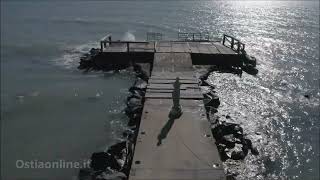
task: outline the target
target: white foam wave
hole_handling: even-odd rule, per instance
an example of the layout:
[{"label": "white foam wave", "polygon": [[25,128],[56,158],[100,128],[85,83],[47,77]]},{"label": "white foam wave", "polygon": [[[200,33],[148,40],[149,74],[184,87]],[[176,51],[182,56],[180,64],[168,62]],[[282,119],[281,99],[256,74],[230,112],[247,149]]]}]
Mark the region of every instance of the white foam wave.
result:
[{"label": "white foam wave", "polygon": [[123,41],[135,41],[135,39],[136,39],[134,34],[133,33],[128,31],[128,32],[125,33],[122,38]]},{"label": "white foam wave", "polygon": [[96,48],[99,46],[97,42],[89,42],[91,43],[83,44],[79,45],[70,47],[66,47],[63,54],[58,58],[54,60],[54,63],[57,65],[67,69],[75,68],[78,66],[80,59],[80,58],[84,53],[88,53],[89,52],[91,48]]}]

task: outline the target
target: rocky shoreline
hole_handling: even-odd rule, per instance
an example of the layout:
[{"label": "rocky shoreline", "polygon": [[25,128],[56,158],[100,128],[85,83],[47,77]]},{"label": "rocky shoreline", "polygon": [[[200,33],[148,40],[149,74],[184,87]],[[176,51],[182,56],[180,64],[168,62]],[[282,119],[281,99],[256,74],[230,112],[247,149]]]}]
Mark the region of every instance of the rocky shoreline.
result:
[{"label": "rocky shoreline", "polygon": [[[242,72],[242,69],[236,69],[228,67],[223,67],[211,66],[207,73],[200,77],[200,86],[206,91],[203,91],[205,97],[204,101],[208,119],[211,124],[211,129],[213,137],[215,138],[217,147],[222,161],[231,160],[244,160],[246,156],[250,153],[253,155],[260,155],[256,147],[253,147],[251,140],[246,137],[242,127],[238,124],[225,121],[231,118],[228,114],[223,117],[216,116],[220,102],[219,98],[216,93],[214,86],[210,85],[207,80],[208,76],[214,71],[225,72],[233,73],[241,76]],[[236,179],[237,174],[233,174],[227,171],[227,179]]]}]

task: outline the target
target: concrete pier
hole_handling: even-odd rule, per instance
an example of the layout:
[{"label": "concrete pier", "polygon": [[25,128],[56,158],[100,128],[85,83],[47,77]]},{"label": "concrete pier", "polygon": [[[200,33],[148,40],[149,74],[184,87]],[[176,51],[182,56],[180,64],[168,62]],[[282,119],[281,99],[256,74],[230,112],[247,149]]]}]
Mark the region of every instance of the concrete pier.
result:
[{"label": "concrete pier", "polygon": [[[117,70],[126,68],[136,63],[149,64],[147,72],[150,76],[146,90],[144,85],[143,92],[145,99],[131,167],[129,175],[129,180],[210,180],[221,180],[226,178],[215,142],[211,130],[210,123],[208,122],[203,101],[204,97],[201,93],[198,80],[194,73],[194,65],[213,65],[233,68],[239,70],[246,69],[246,72],[255,67],[256,59],[247,55],[244,49],[245,45],[237,39],[227,35],[223,36],[222,42],[211,41],[200,34],[179,33],[180,41],[167,41],[159,40],[160,34],[152,33],[147,37],[154,36],[157,40],[139,41],[111,41],[111,37],[100,41],[101,49],[93,49],[91,53],[81,59],[79,68],[89,70]],[[240,136],[241,142],[247,146],[244,154],[248,154],[248,149],[254,150],[247,139]],[[233,124],[223,124],[228,128],[235,128],[233,132],[242,132],[241,128]],[[171,114],[180,114],[176,118]],[[139,109],[139,118],[142,113]],[[146,82],[148,77],[144,78]],[[239,159],[236,153],[235,157]],[[216,133],[215,137],[219,137]]]},{"label": "concrete pier", "polygon": [[[198,82],[194,74],[191,57],[189,53],[155,53],[152,74],[148,84],[145,102],[137,140],[129,180],[161,179],[184,180],[206,179],[215,180],[225,179],[225,177],[216,145],[210,130],[210,125],[206,117],[205,111],[202,99],[203,97],[198,86]],[[182,114],[179,118],[175,119],[167,117],[173,105],[172,94],[174,81],[178,76],[181,84],[180,89],[180,104],[182,108]]]}]

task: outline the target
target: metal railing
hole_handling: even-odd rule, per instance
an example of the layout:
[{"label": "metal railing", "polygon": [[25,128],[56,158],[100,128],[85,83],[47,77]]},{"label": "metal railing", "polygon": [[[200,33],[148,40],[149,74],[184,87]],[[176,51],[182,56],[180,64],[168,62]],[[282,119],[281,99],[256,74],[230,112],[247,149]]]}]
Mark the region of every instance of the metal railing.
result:
[{"label": "metal railing", "polygon": [[[105,41],[100,41],[100,46],[101,44],[100,51],[103,52],[105,48],[106,50],[108,46],[112,46],[112,44],[126,44],[127,53],[128,52],[130,52],[130,44],[148,44],[151,42],[141,41],[115,41],[103,40]],[[153,42],[153,46],[152,49],[150,48],[149,50],[152,50],[154,52],[156,51],[155,42]],[[136,47],[132,48],[134,49],[138,48]],[[148,48],[143,48],[146,49]]]},{"label": "metal railing", "polygon": [[245,44],[243,43],[239,40],[231,36],[224,34],[223,37],[222,44],[225,46],[230,48],[236,52],[240,54],[244,54],[245,52]]},{"label": "metal railing", "polygon": [[[113,44],[126,44],[127,52],[130,52],[130,44],[143,44],[148,44],[153,42],[153,47],[148,49],[155,51],[156,51],[156,41],[158,41],[162,40],[162,36],[164,36],[160,33],[156,33],[151,32],[147,33],[147,41],[112,41],[111,35],[108,35],[101,39],[100,44],[100,48],[101,52],[109,46]],[[223,34],[223,38],[222,43],[225,46],[230,48],[236,52],[240,54],[245,54],[245,44],[243,43],[239,40],[229,35]],[[181,41],[202,41],[206,42],[210,41],[209,34],[207,33],[178,33],[178,40]],[[136,46],[136,47],[132,48],[135,49],[140,48]],[[148,46],[146,45],[144,49],[147,49]]]},{"label": "metal railing", "polygon": [[158,41],[162,40],[163,34],[162,33],[148,32],[147,33],[147,41]]},{"label": "metal railing", "polygon": [[208,41],[210,40],[209,33],[178,33],[178,40],[181,41]]}]

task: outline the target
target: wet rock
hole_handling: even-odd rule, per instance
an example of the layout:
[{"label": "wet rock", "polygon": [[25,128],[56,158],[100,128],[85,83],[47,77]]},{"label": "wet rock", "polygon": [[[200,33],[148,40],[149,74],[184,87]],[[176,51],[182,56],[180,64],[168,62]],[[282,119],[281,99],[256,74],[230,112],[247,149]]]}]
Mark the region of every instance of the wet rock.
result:
[{"label": "wet rock", "polygon": [[129,115],[133,117],[129,119],[128,126],[131,127],[135,126],[135,127],[139,124],[141,115],[139,114],[132,114],[134,115]]},{"label": "wet rock", "polygon": [[242,150],[246,156],[248,153],[249,148],[251,151],[252,147],[252,143],[251,140],[243,138],[241,140],[242,146],[243,144]]},{"label": "wet rock", "polygon": [[142,99],[137,98],[133,96],[134,97],[129,98],[127,102],[127,108],[126,106],[125,112],[128,116],[129,117],[133,119],[137,118],[137,116],[140,116],[140,112],[141,114],[143,108]]},{"label": "wet rock", "polygon": [[257,148],[251,148],[251,153],[254,155],[259,155],[259,150],[258,152]]},{"label": "wet rock", "polygon": [[90,56],[95,56],[99,54],[100,53],[100,49],[96,48],[91,48],[89,52],[90,52]]},{"label": "wet rock", "polygon": [[122,134],[124,138],[130,139],[134,134],[134,130],[128,129],[126,130],[122,133]]},{"label": "wet rock", "polygon": [[236,180],[235,175],[229,174],[226,176],[226,180]]},{"label": "wet rock", "polygon": [[140,78],[145,81],[148,81],[149,79],[148,73],[143,70],[141,66],[137,64],[133,64],[133,68],[136,74],[136,77]]},{"label": "wet rock", "polygon": [[126,141],[125,141],[118,143],[109,147],[107,151],[107,153],[109,153],[111,155],[115,156],[117,158],[121,158],[125,152],[124,151],[126,148]]},{"label": "wet rock", "polygon": [[88,57],[84,58],[86,57],[83,57],[80,62],[80,66],[79,64],[78,69],[82,69],[81,70],[85,69],[89,69],[93,67],[94,65],[93,61]]},{"label": "wet rock", "polygon": [[215,94],[210,92],[210,93],[203,95],[205,96],[204,103],[206,107],[212,107],[217,108],[219,107],[220,103],[219,97]]},{"label": "wet rock", "polygon": [[142,106],[142,99],[139,97],[136,96],[132,96],[127,99],[128,101],[127,102],[127,106],[131,107],[138,106]]},{"label": "wet rock", "polygon": [[214,86],[210,85],[207,80],[203,80],[199,82],[201,83],[198,85],[203,86],[208,86],[209,87],[214,88]]},{"label": "wet rock", "polygon": [[78,174],[78,180],[93,180],[93,177],[94,173],[93,169],[89,168],[83,168],[82,170],[81,168]]},{"label": "wet rock", "polygon": [[201,82],[204,82],[206,79],[207,81],[207,79],[210,74],[210,72],[207,72],[207,73],[200,76],[199,78]]},{"label": "wet rock", "polygon": [[222,123],[216,125],[212,131],[213,135],[216,139],[220,139],[222,136],[230,134],[239,134],[239,135],[243,134],[243,129],[237,124],[224,122],[220,122]]},{"label": "wet rock", "polygon": [[212,125],[211,129],[212,128],[213,129],[217,127],[218,126],[219,116],[214,114],[209,114],[209,120]]},{"label": "wet rock", "polygon": [[95,57],[97,57],[99,55],[100,51],[100,49],[92,48],[89,52],[89,53],[82,54],[84,55],[80,57],[80,65],[77,67],[80,69],[95,69],[97,68],[94,62]]},{"label": "wet rock", "polygon": [[241,144],[236,144],[234,148],[230,149],[229,148],[227,153],[228,155],[228,151],[231,155],[231,157],[230,158],[234,160],[243,160],[246,156],[247,155],[243,150],[243,145]]},{"label": "wet rock", "polygon": [[242,70],[251,75],[255,75],[258,74],[258,71],[254,66],[250,65],[245,65],[247,66],[244,66],[243,65]]},{"label": "wet rock", "polygon": [[133,99],[135,100],[133,101],[138,101],[142,102],[143,98],[144,97],[139,94],[131,94],[131,95],[127,97],[127,102],[130,102],[132,98]]},{"label": "wet rock", "polygon": [[231,155],[231,159],[236,160],[243,160],[246,156],[244,152],[242,151],[237,152],[233,151]]},{"label": "wet rock", "polygon": [[138,96],[144,97],[145,95],[145,90],[139,88],[132,86],[134,87],[130,87],[129,89],[129,93],[130,92],[135,95],[140,95]]},{"label": "wet rock", "polygon": [[256,58],[252,56],[250,56],[247,54],[246,53],[243,61],[246,66],[251,65],[249,66],[255,67],[256,65]]},{"label": "wet rock", "polygon": [[105,173],[107,172],[102,172],[102,173],[96,176],[95,180],[126,180],[127,178],[127,177],[124,173],[120,172],[116,172],[111,174]]},{"label": "wet rock", "polygon": [[120,168],[121,168],[116,159],[116,158],[108,153],[104,152],[95,152],[97,153],[93,153],[91,157],[91,161],[90,166],[93,170],[98,171],[102,171],[106,170],[106,168],[110,167],[111,169],[120,170]]},{"label": "wet rock", "polygon": [[236,139],[238,138],[235,138],[233,134],[228,134],[230,135],[224,135],[221,139],[220,138],[218,142],[223,144],[226,145],[227,148],[233,148],[235,147],[235,143],[240,141]]},{"label": "wet rock", "polygon": [[136,77],[137,75],[137,77],[143,79],[141,80],[148,81],[149,79],[149,77],[146,72],[142,71],[138,73],[137,73]]},{"label": "wet rock", "polygon": [[139,105],[135,106],[129,105],[131,106],[127,106],[125,109],[125,112],[128,117],[132,119],[134,119],[140,116],[141,116],[142,108],[143,110],[142,104],[140,107]]},{"label": "wet rock", "polygon": [[147,87],[147,82],[144,80],[140,78],[137,78],[137,79],[134,84],[134,87],[141,89],[146,89]]},{"label": "wet rock", "polygon": [[218,151],[220,155],[221,160],[224,161],[225,161],[230,158],[230,156],[229,158],[225,151],[226,147],[225,145],[216,143]]},{"label": "wet rock", "polygon": [[213,114],[217,113],[218,112],[217,108],[213,107],[210,108],[210,113]]}]

